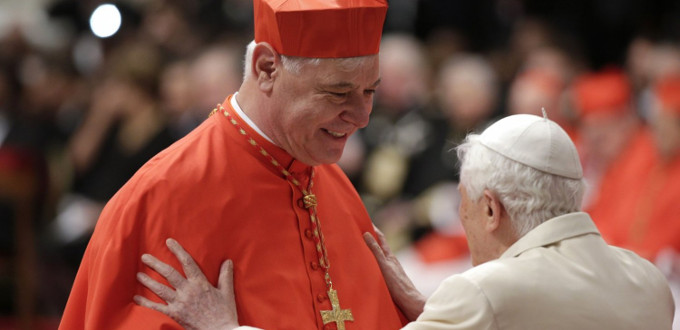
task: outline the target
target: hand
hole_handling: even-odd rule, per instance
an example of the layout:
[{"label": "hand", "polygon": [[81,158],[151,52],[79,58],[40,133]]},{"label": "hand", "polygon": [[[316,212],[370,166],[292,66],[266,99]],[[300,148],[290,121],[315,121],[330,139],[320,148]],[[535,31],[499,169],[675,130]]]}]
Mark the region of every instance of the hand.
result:
[{"label": "hand", "polygon": [[378,237],[380,243],[368,232],[364,233],[364,240],[374,255],[377,261],[393,300],[406,316],[409,321],[414,321],[423,311],[426,299],[415,287],[404,271],[398,260],[392,253],[386,242],[383,234],[374,226],[375,231]]},{"label": "hand", "polygon": [[193,259],[178,242],[169,238],[166,242],[168,247],[181,263],[183,270],[187,277],[185,278],[175,269],[149,254],[144,254],[141,258],[142,262],[164,277],[173,288],[164,285],[156,281],[149,276],[141,272],[137,274],[137,280],[168,304],[157,303],[138,295],[134,296],[134,301],[141,306],[158,311],[170,317],[187,329],[233,329],[238,327],[236,306],[233,285],[233,266],[231,260],[226,260],[221,266],[217,288],[213,287]]}]

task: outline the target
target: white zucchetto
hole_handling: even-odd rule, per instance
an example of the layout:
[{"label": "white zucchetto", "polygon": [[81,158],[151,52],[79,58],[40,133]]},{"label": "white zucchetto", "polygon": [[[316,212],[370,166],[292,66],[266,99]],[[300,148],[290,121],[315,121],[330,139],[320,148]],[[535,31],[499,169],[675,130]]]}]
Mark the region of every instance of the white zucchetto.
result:
[{"label": "white zucchetto", "polygon": [[566,132],[557,124],[549,119],[527,114],[519,114],[505,117],[487,128],[480,136],[480,142],[490,149],[508,158],[543,172],[573,179],[581,179],[583,175],[582,169],[576,147]]}]

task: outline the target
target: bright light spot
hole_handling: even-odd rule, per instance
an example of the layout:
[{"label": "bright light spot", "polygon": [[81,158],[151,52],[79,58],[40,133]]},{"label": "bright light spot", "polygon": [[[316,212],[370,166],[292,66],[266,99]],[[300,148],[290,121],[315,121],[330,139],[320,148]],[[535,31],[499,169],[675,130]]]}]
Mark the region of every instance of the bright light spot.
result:
[{"label": "bright light spot", "polygon": [[90,26],[93,33],[100,38],[106,38],[115,34],[119,29],[122,21],[120,12],[116,6],[111,4],[102,4],[95,9],[90,18]]}]

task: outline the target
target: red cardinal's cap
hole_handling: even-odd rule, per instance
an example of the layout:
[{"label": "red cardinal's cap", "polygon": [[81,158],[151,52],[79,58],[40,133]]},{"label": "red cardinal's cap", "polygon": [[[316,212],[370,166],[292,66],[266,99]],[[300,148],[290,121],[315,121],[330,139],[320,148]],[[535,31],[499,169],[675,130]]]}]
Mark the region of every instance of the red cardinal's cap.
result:
[{"label": "red cardinal's cap", "polygon": [[254,10],[255,42],[269,42],[281,55],[315,58],[341,58],[378,54],[379,47],[387,6],[386,1],[380,0],[254,0]]}]

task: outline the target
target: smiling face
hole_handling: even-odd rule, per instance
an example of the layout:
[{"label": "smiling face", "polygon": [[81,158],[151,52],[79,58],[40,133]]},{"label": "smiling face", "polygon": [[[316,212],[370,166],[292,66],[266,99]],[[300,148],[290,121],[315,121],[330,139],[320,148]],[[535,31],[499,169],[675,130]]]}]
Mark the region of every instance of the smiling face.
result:
[{"label": "smiling face", "polygon": [[379,63],[377,55],[365,57],[354,62],[334,59],[322,60],[317,64],[307,64],[296,74],[285,69],[281,70],[273,85],[271,97],[278,106],[269,113],[270,133],[273,141],[298,160],[310,165],[327,164],[338,162],[348,138],[358,129],[367,126],[372,106],[375,89],[379,83]]}]

